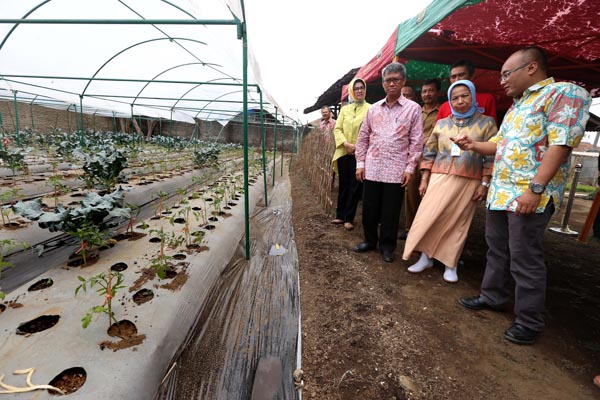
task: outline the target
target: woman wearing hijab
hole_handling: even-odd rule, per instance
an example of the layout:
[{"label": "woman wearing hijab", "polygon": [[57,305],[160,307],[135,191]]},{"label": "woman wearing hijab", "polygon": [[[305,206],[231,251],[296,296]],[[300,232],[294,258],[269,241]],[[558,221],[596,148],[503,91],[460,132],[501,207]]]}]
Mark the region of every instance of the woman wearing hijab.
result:
[{"label": "woman wearing hijab", "polygon": [[332,161],[333,169],[339,176],[339,189],[336,213],[336,218],[331,222],[335,224],[344,224],[345,229],[352,230],[357,207],[362,191],[362,184],[355,179],[356,170],[355,147],[360,127],[370,105],[365,101],[366,93],[366,84],[364,80],[357,78],[350,82],[348,89],[352,102],[341,108],[334,130],[335,143],[336,147]]},{"label": "woman wearing hijab", "polygon": [[474,141],[487,141],[497,133],[497,127],[493,118],[483,115],[477,107],[475,87],[471,81],[459,80],[452,84],[448,90],[448,97],[452,112],[450,116],[438,121],[425,146],[421,163],[422,179],[418,191],[423,198],[406,241],[403,256],[404,260],[408,260],[414,250],[422,252],[419,260],[408,268],[408,272],[419,273],[433,266],[433,258],[437,259],[445,265],[444,280],[450,283],[458,282],[457,266],[476,207],[476,202],[486,198],[492,171],[493,156],[484,157],[472,151],[462,151],[450,139],[467,134]]}]

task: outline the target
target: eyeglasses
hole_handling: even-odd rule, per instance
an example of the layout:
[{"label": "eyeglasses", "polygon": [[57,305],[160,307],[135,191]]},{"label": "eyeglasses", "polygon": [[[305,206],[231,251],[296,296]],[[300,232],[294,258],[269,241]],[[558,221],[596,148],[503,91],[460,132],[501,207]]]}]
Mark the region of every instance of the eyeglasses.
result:
[{"label": "eyeglasses", "polygon": [[356,87],[352,90],[354,90],[354,92],[360,91],[364,91],[365,89],[365,87]]},{"label": "eyeglasses", "polygon": [[516,68],[502,72],[500,76],[500,82],[503,82],[507,80],[510,76],[513,73],[528,66],[532,62],[528,62]]},{"label": "eyeglasses", "polygon": [[392,83],[397,84],[403,80],[403,78],[387,78],[383,80],[383,83],[387,84],[391,84]]}]

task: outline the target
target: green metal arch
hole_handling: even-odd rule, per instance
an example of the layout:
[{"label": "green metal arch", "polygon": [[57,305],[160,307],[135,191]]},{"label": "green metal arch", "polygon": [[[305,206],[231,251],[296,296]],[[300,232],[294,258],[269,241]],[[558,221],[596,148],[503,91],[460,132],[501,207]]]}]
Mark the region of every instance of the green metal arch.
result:
[{"label": "green metal arch", "polygon": [[[33,8],[22,17],[21,19],[25,19],[34,12],[41,7],[51,1],[52,0],[45,0],[45,1],[39,4]],[[0,45],[0,52],[8,39],[19,25],[20,24],[15,24],[6,35],[4,39]]]},{"label": "green metal arch", "polygon": [[[180,67],[192,65],[215,65],[217,64],[212,64],[201,62],[194,62],[190,63],[186,63],[177,65],[169,68],[159,73],[151,79],[153,80],[157,78],[161,75],[167,72],[175,69]],[[147,82],[138,93],[134,98],[132,105],[136,103],[137,99],[145,89],[151,82]],[[229,79],[227,78],[218,78],[221,79]],[[200,86],[201,85],[198,85],[193,88]],[[185,94],[189,93],[189,91],[184,94],[185,97]],[[212,80],[208,82],[211,82],[215,80]]]},{"label": "green metal arch", "polygon": [[[195,120],[200,112],[201,112],[209,105],[215,100],[217,100],[225,96],[236,93],[240,93],[244,91],[242,90],[238,90],[226,93],[225,93],[220,96],[216,97],[216,98],[209,102],[198,111],[194,117]],[[212,112],[211,110],[211,113],[207,114],[210,116]]]},{"label": "green metal arch", "polygon": [[221,80],[226,80],[230,79],[235,80],[237,79],[226,77],[224,78],[216,78],[212,80],[207,81],[203,83],[200,83],[194,86],[183,94],[173,105],[172,107],[174,108],[185,96],[198,87],[199,87],[205,84],[205,83],[218,81]]},{"label": "green metal arch", "polygon": [[90,80],[89,80],[81,94],[83,96],[95,77],[96,77],[105,66],[117,57],[127,51],[135,47],[152,42],[159,41],[167,40],[171,41],[176,40],[185,40],[194,42],[206,45],[206,43],[198,40],[185,38],[176,38],[167,37],[163,38],[156,38],[138,42],[118,52],[107,60],[92,76]]}]

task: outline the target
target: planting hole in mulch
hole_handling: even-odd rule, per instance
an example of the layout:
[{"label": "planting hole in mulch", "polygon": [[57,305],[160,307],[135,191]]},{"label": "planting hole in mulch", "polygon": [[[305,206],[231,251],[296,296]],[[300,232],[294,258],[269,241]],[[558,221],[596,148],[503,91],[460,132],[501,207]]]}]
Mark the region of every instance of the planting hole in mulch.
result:
[{"label": "planting hole in mulch", "polygon": [[31,285],[28,289],[28,291],[36,291],[44,289],[52,286],[54,281],[50,278],[46,278],[38,281]]},{"label": "planting hole in mulch", "polygon": [[224,206],[223,209],[227,210],[231,210],[232,208],[229,206]]},{"label": "planting hole in mulch", "polygon": [[200,211],[201,209],[201,207],[192,207],[192,210],[195,211]]},{"label": "planting hole in mulch", "polygon": [[178,209],[181,207],[179,206],[171,206],[171,209]]},{"label": "planting hole in mulch", "polygon": [[205,198],[205,201],[210,202],[214,201],[213,200],[212,198]]},{"label": "planting hole in mulch", "polygon": [[109,328],[107,332],[109,336],[114,337],[118,337],[124,339],[132,336],[137,334],[137,328],[134,323],[128,320],[122,320],[112,324]]},{"label": "planting hole in mulch", "polygon": [[214,222],[218,221],[218,218],[213,216],[213,217],[208,218],[209,221]]},{"label": "planting hole in mulch", "polygon": [[[147,235],[146,233],[138,232],[124,232],[126,233],[121,233],[114,236],[111,238],[117,241],[121,241],[127,239],[130,241],[134,241],[139,239]],[[137,228],[142,229],[144,228],[140,225],[138,225]]]},{"label": "planting hole in mulch", "polygon": [[138,305],[140,305],[149,301],[153,299],[154,295],[153,291],[149,289],[141,289],[133,295],[133,301]]},{"label": "planting hole in mulch", "polygon": [[21,226],[22,225],[17,222],[11,222],[3,225],[3,227],[7,228],[8,229],[12,229],[17,228]]},{"label": "planting hole in mulch", "polygon": [[33,178],[33,180],[34,182],[45,181],[46,179],[47,178],[39,177],[37,178]]},{"label": "planting hole in mulch", "polygon": [[216,226],[214,225],[208,224],[202,227],[208,230],[212,230],[216,229]]},{"label": "planting hole in mulch", "polygon": [[190,234],[191,235],[196,237],[200,236],[201,237],[205,235],[205,232],[201,231],[195,231]]},{"label": "planting hole in mulch", "polygon": [[118,262],[111,266],[111,271],[120,272],[121,272],[127,269],[128,267],[128,265],[126,263],[122,262]]},{"label": "planting hole in mulch", "polygon": [[184,254],[175,254],[174,256],[173,254],[173,259],[178,260],[182,260],[186,258],[187,256]]},{"label": "planting hole in mulch", "polygon": [[71,202],[67,203],[68,206],[75,206],[80,204],[80,202],[76,201]]},{"label": "planting hole in mulch", "polygon": [[71,197],[76,197],[74,198],[80,197],[84,197],[84,193],[78,193],[80,192],[71,194]]},{"label": "planting hole in mulch", "polygon": [[0,305],[0,314],[1,314],[5,311],[6,307],[5,305],[1,304]]},{"label": "planting hole in mulch", "polygon": [[175,218],[173,222],[179,224],[185,224],[185,218],[177,217],[179,218]]},{"label": "planting hole in mulch", "polygon": [[[66,394],[70,394],[75,392],[81,388],[86,381],[87,375],[86,371],[80,367],[73,367],[63,371],[50,381],[49,385],[53,386],[61,390]],[[60,393],[53,391],[49,391],[53,395],[60,395]]]},{"label": "planting hole in mulch", "polygon": [[193,243],[185,247],[191,252],[197,252],[197,253],[209,250],[209,247],[204,245],[202,245],[195,243]]},{"label": "planting hole in mulch", "polygon": [[110,341],[103,341],[100,345],[100,349],[108,348],[115,351],[127,348],[141,344],[146,337],[145,335],[137,335],[137,329],[134,323],[128,320],[123,320],[111,325],[107,331],[109,336],[119,338],[120,340],[114,342]]},{"label": "planting hole in mulch", "polygon": [[163,211],[162,214],[165,215],[169,215],[173,213],[170,211]]},{"label": "planting hole in mulch", "polygon": [[157,237],[152,237],[154,238],[150,238],[149,241],[149,242],[154,243],[160,243],[161,241],[161,239]]},{"label": "planting hole in mulch", "polygon": [[156,220],[161,219],[161,216],[154,216],[149,219],[153,220]]},{"label": "planting hole in mulch", "polygon": [[25,335],[43,331],[48,329],[52,327],[58,323],[60,316],[58,315],[43,315],[30,321],[24,323],[18,326],[16,333],[19,335]]},{"label": "planting hole in mulch", "polygon": [[230,202],[229,201],[228,206],[231,206],[232,207],[237,205],[238,204],[234,202]]},{"label": "planting hole in mulch", "polygon": [[72,260],[67,263],[67,266],[72,267],[76,267],[81,266],[85,267],[90,266],[96,263],[99,259],[99,254],[95,253],[91,253],[91,254],[86,255],[86,262],[84,265],[84,261],[82,256],[78,255],[74,255],[69,258]]}]

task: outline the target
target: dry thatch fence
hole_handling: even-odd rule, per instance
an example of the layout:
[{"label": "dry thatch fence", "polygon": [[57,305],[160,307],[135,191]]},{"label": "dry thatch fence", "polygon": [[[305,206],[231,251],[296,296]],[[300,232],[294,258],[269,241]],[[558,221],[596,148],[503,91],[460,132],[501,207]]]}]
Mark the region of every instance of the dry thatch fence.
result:
[{"label": "dry thatch fence", "polygon": [[331,213],[334,206],[332,192],[332,180],[333,172],[331,163],[335,147],[333,136],[325,137],[323,133],[320,129],[314,129],[302,140],[302,148],[300,149],[299,162],[301,170],[312,187],[314,193],[317,197],[324,210],[327,214]]}]

